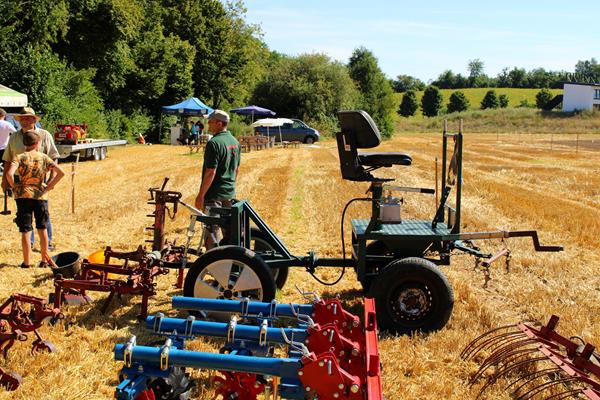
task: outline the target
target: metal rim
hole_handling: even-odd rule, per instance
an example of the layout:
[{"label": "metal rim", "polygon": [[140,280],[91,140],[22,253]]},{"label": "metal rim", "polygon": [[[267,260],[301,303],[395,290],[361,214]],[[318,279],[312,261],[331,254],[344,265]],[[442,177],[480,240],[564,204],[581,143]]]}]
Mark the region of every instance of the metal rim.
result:
[{"label": "metal rim", "polygon": [[207,265],[198,276],[194,285],[194,297],[237,300],[247,297],[258,300],[263,300],[263,288],[259,276],[251,267],[244,263],[236,260],[228,259],[221,259]]},{"label": "metal rim", "polygon": [[406,283],[395,289],[389,299],[390,306],[396,319],[402,320],[415,321],[426,318],[431,314],[434,303],[434,297],[432,289],[428,285],[417,282],[412,283]]}]

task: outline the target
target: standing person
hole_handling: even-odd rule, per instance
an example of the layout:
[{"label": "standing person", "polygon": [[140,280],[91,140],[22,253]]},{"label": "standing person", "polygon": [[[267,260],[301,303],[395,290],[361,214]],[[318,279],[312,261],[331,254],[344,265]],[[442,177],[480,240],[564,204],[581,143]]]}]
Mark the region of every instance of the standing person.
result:
[{"label": "standing person", "polygon": [[0,108],[0,160],[2,160],[3,155],[8,144],[11,134],[16,131],[15,127],[10,123],[5,120],[7,114],[4,109]]},{"label": "standing person", "polygon": [[[35,224],[39,234],[42,260],[38,266],[46,268],[51,259],[48,250],[48,236],[46,228],[49,220],[49,215],[47,205],[47,194],[65,174],[62,170],[49,156],[38,151],[40,147],[40,137],[34,129],[22,133],[25,151],[15,156],[11,162],[6,175],[8,187],[12,188],[17,205],[17,212],[15,221],[21,233],[21,237],[23,256],[22,268],[29,268],[31,260],[30,232],[33,231],[32,222],[35,215]],[[46,176],[49,171],[53,171],[51,180],[44,184]],[[17,171],[19,179],[15,182],[14,175]]]},{"label": "standing person", "polygon": [[[23,143],[24,133],[30,130],[34,130],[40,138],[39,151],[47,155],[55,162],[59,158],[59,154],[54,142],[52,135],[47,131],[40,128],[36,128],[36,124],[41,118],[35,114],[35,111],[29,107],[24,107],[22,112],[14,117],[21,125],[21,129],[11,135],[2,159],[4,163],[4,173],[2,179],[2,188],[5,192],[8,186],[7,175],[8,169],[15,156],[25,152],[25,146]],[[49,219],[46,225],[49,241],[48,246],[50,250],[54,249],[52,238],[53,240],[52,225]],[[31,246],[34,242],[33,230],[31,236]],[[48,209],[48,201],[46,196],[45,202],[46,209]],[[54,176],[51,172],[50,179]]]},{"label": "standing person", "polygon": [[197,125],[192,122],[191,121],[190,132],[191,132],[190,139],[190,144],[194,144],[194,145],[198,144],[198,138],[199,130]]},{"label": "standing person", "polygon": [[[194,204],[200,211],[212,206],[223,207],[231,207],[231,201],[235,196],[235,187],[239,169],[241,152],[239,143],[228,130],[229,116],[225,111],[215,110],[209,115],[208,124],[209,130],[213,135],[206,145],[202,172],[202,181]],[[217,225],[206,227],[212,234],[205,243],[207,249],[211,248],[222,239],[223,234]]]}]

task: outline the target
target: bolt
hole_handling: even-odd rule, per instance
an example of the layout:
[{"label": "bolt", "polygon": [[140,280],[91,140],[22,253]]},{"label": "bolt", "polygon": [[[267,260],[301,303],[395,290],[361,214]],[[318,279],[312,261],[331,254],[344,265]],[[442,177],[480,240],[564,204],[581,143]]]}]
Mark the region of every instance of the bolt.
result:
[{"label": "bolt", "polygon": [[321,367],[325,366],[324,365],[324,362],[323,361],[319,361],[318,365]]},{"label": "bolt", "polygon": [[308,385],[305,389],[306,392],[309,392],[311,389]]},{"label": "bolt", "polygon": [[353,384],[350,389],[352,393],[358,393],[359,389],[359,385],[355,384]]},{"label": "bolt", "polygon": [[340,357],[343,357],[345,355],[345,351],[343,350],[341,350],[339,354]]},{"label": "bolt", "polygon": [[359,326],[359,322],[358,320],[354,320],[352,324],[354,326],[352,327],[357,327]]},{"label": "bolt", "polygon": [[254,388],[257,388],[261,385],[257,382],[254,383]]},{"label": "bolt", "polygon": [[345,327],[347,327],[347,323],[345,322],[343,322],[342,326]]},{"label": "bolt", "polygon": [[305,342],[307,344],[309,344],[309,339],[306,339]]},{"label": "bolt", "polygon": [[353,348],[352,351],[352,355],[355,357],[359,355],[359,350],[357,348]]},{"label": "bolt", "polygon": [[339,396],[339,395],[337,392],[333,394],[334,399],[335,398],[338,398]]},{"label": "bolt", "polygon": [[301,376],[303,376],[303,371],[298,371],[298,375]]},{"label": "bolt", "polygon": [[344,389],[344,386],[341,382],[338,386],[339,389],[342,390]]},{"label": "bolt", "polygon": [[323,331],[323,335],[326,336],[328,331],[326,330],[327,331]]}]

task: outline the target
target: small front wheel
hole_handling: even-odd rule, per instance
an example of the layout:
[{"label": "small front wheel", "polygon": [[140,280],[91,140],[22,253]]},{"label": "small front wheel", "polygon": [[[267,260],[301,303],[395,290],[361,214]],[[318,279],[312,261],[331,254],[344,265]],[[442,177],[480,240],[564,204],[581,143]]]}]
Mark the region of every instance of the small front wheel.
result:
[{"label": "small front wheel", "polygon": [[247,297],[252,300],[268,302],[274,299],[276,289],[274,280],[270,270],[264,261],[252,251],[242,247],[229,245],[214,248],[206,252],[193,263],[186,276],[184,284],[184,296],[189,297],[218,299],[237,300]]},{"label": "small front wheel", "polygon": [[415,257],[394,260],[383,269],[371,287],[371,294],[376,298],[377,317],[380,328],[396,334],[411,334],[419,331],[425,333],[438,330],[445,326],[451,315],[454,301],[452,288],[446,278],[436,265],[426,259]]},{"label": "small front wheel", "polygon": [[314,142],[314,138],[311,136],[309,136],[305,138],[305,144],[313,144]]}]

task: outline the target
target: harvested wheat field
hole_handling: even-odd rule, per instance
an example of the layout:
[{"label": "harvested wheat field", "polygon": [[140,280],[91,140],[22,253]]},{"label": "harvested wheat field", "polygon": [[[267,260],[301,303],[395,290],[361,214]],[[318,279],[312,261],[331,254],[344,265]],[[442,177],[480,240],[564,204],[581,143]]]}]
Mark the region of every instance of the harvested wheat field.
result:
[{"label": "harvested wheat field", "polygon": [[[454,288],[455,302],[452,318],[443,330],[426,336],[394,337],[381,333],[380,343],[383,365],[383,389],[387,399],[473,399],[478,391],[469,388],[466,381],[478,366],[460,361],[459,354],[471,339],[494,327],[525,320],[544,324],[553,313],[561,317],[559,331],[566,336],[575,335],[600,346],[600,245],[600,148],[585,143],[598,143],[600,137],[582,137],[577,151],[572,137],[497,135],[469,134],[467,126],[464,148],[463,231],[538,229],[543,244],[564,244],[563,253],[535,253],[529,239],[510,239],[513,256],[510,273],[506,274],[500,263],[492,268],[492,281],[483,289],[483,274],[474,270],[472,257],[454,256],[451,267],[441,267]],[[145,227],[150,225],[147,188],[160,185],[164,177],[170,177],[168,189],[182,191],[184,201],[192,202],[199,184],[202,155],[190,155],[185,147],[155,146],[132,146],[111,149],[106,160],[99,162],[80,162],[76,169],[76,214],[70,212],[70,164],[63,164],[67,175],[51,195],[50,205],[57,252],[73,250],[85,255],[109,245],[118,250],[133,250],[147,239]],[[340,220],[343,207],[350,198],[363,196],[369,184],[341,180],[336,144],[330,140],[299,148],[256,151],[243,154],[238,197],[247,199],[296,255],[312,249],[321,257],[341,257]],[[0,367],[20,373],[25,380],[16,392],[0,391],[0,399],[112,399],[121,363],[113,361],[113,346],[136,334],[139,344],[153,340],[135,318],[139,310],[139,297],[124,301],[114,300],[105,316],[98,311],[106,294],[92,293],[94,304],[65,308],[69,323],[43,327],[39,332],[59,349],[55,354],[30,354],[30,342],[15,344]],[[4,236],[0,244],[0,286],[3,300],[16,291],[46,298],[53,289],[52,273],[45,269],[20,270],[21,256],[17,227],[12,223],[14,205],[11,200],[12,216],[0,216],[0,227]],[[378,174],[396,178],[396,183],[405,186],[434,187],[434,159],[441,156],[441,134],[403,134],[383,144],[377,151],[400,151],[413,155],[412,167],[394,167]],[[338,295],[351,310],[360,312],[361,292],[352,270],[334,287],[320,286],[302,269],[293,269],[286,287],[278,295],[278,301],[302,301],[293,284],[331,296]],[[150,314],[161,311],[171,315],[170,298],[182,292],[174,288],[175,271],[158,278],[159,295],[150,300]],[[435,210],[432,196],[406,193],[403,217],[431,218]],[[167,225],[167,238],[183,242],[189,214],[183,208]],[[193,372],[200,380],[196,398],[211,399],[207,372]],[[347,218],[365,217],[370,213],[367,204],[352,204]],[[188,347],[208,351],[218,351],[218,342],[197,340]],[[321,268],[318,275],[330,281],[336,279],[340,270]],[[507,398],[499,386],[487,392],[488,398]],[[501,249],[501,243],[490,241],[484,245],[492,251]],[[347,243],[349,238],[349,218],[346,224]]]}]

